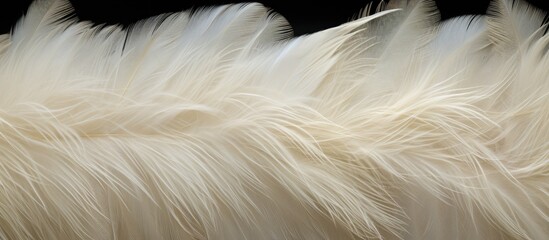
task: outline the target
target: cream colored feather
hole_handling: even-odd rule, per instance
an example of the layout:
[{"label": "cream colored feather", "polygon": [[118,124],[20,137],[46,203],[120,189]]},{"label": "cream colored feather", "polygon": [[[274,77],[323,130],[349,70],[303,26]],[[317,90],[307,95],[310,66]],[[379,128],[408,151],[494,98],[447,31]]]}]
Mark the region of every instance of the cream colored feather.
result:
[{"label": "cream colored feather", "polygon": [[64,0],[37,0],[10,35],[0,35],[0,239],[549,239],[549,41],[542,13],[521,1],[494,0],[488,16],[466,16],[440,22],[433,1],[389,4],[403,9],[386,10],[310,35],[292,37],[287,20],[256,3],[228,5],[155,17],[138,23],[125,30],[117,26],[95,26],[69,17],[73,8]]}]

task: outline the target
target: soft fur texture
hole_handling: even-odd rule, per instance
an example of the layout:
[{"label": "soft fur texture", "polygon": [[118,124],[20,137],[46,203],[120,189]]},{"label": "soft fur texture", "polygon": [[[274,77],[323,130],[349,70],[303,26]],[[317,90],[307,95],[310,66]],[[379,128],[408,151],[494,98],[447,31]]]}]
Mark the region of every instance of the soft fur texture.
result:
[{"label": "soft fur texture", "polygon": [[72,10],[67,1],[37,1],[9,35],[0,36],[0,238],[5,239],[485,239],[547,239],[549,235],[549,39],[543,13],[520,1],[494,0],[487,16],[466,16],[440,22],[433,2],[420,1],[412,5],[393,3],[394,10],[383,10],[332,29],[301,37],[293,37],[285,19],[258,4],[239,4],[159,16],[124,29],[116,26],[95,26],[69,17]]}]

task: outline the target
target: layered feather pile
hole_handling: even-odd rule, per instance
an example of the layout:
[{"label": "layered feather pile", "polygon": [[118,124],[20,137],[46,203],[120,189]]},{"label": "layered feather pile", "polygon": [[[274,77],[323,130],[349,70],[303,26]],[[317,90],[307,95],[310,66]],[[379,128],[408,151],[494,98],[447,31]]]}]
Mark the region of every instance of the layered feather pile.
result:
[{"label": "layered feather pile", "polygon": [[259,4],[238,4],[158,16],[124,29],[117,26],[97,26],[71,18],[72,9],[67,1],[36,1],[10,34],[0,36],[0,239],[421,239],[548,239],[549,231],[549,37],[543,13],[520,1],[494,0],[487,16],[465,16],[440,22],[433,2],[421,1],[413,5],[396,3],[398,9],[384,10],[334,28],[301,37],[291,37],[291,30],[285,19]]}]

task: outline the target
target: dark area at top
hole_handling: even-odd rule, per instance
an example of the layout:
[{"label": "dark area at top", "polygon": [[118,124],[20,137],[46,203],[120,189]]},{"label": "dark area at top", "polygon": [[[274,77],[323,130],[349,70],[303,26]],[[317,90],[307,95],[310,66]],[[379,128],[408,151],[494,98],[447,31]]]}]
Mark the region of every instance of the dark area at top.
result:
[{"label": "dark area at top", "polygon": [[[241,1],[229,0],[215,1],[211,0],[191,1],[180,0],[176,1],[166,0],[143,1],[121,0],[71,0],[77,15],[81,20],[88,20],[98,24],[120,24],[127,25],[145,18],[168,12],[176,12],[199,7],[251,1]],[[347,0],[333,1],[272,1],[256,0],[277,12],[287,18],[293,28],[296,35],[311,33],[348,22],[354,16],[372,0],[354,1]],[[436,0],[442,19],[446,19],[456,16],[470,14],[484,14],[489,4],[489,0]],[[4,3],[0,11],[0,33],[7,33],[25,12],[32,1],[28,0],[14,0],[9,3]],[[533,5],[549,11],[549,0],[527,0]],[[375,5],[381,0],[374,0]]]}]

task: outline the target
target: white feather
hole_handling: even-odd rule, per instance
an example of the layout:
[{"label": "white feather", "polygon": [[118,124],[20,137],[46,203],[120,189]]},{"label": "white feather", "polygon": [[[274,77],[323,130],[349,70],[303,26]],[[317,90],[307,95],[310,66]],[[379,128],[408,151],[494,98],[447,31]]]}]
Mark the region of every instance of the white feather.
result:
[{"label": "white feather", "polygon": [[125,30],[118,26],[96,26],[70,18],[71,8],[66,0],[36,1],[10,35],[0,35],[0,239],[412,239],[545,239],[549,234],[549,56],[541,13],[522,3],[499,0],[493,4],[491,17],[462,17],[439,23],[434,3],[422,0],[414,4],[395,4],[404,10],[384,10],[325,31],[294,38],[285,19],[256,3],[227,5],[190,12],[163,15],[144,20]]}]

